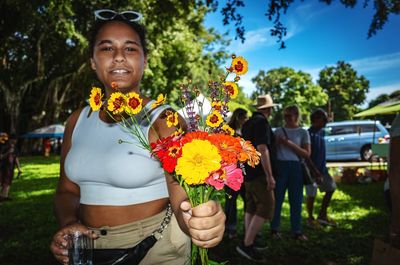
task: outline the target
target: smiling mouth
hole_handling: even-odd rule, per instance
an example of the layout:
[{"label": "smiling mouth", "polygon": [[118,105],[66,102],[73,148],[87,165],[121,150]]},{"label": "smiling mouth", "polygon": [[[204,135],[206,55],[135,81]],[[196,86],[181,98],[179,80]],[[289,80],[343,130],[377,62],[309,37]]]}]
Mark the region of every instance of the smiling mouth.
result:
[{"label": "smiling mouth", "polygon": [[109,72],[112,74],[119,75],[123,75],[128,74],[131,72],[125,69],[115,69]]}]

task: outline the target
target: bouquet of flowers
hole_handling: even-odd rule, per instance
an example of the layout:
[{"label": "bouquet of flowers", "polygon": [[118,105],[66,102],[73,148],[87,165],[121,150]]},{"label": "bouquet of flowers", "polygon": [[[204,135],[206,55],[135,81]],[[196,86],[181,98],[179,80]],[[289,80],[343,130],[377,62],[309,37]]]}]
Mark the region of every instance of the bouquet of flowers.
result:
[{"label": "bouquet of flowers", "polygon": [[[163,169],[177,180],[186,192],[193,207],[206,202],[222,193],[225,185],[236,191],[240,189],[243,182],[242,168],[245,162],[253,167],[259,163],[260,155],[250,142],[234,135],[233,129],[228,126],[225,121],[228,115],[228,102],[236,97],[238,93],[238,82],[241,75],[247,72],[247,61],[242,57],[233,56],[231,66],[226,68],[226,73],[217,81],[210,80],[208,84],[208,94],[211,99],[212,110],[203,117],[202,112],[203,102],[196,101],[196,97],[200,94],[200,90],[190,85],[181,85],[181,100],[185,107],[187,124],[183,126],[179,124],[178,113],[172,110],[167,110],[166,115],[167,127],[176,127],[175,133],[165,138],[159,138],[157,142],[149,144],[137,126],[131,126],[132,122],[137,123],[135,115],[142,110],[140,96],[135,93],[129,93],[125,95],[119,92],[114,92],[108,100],[107,109],[111,115],[121,114],[122,125],[139,139],[143,148],[147,149],[161,162]],[[209,264],[219,264],[208,259],[207,249],[200,248],[192,243],[192,252],[191,263],[196,264],[199,258],[202,265]],[[100,109],[102,95],[98,88],[92,88],[90,103],[94,111]],[[153,107],[157,107],[165,102],[165,97],[160,95]],[[233,81],[227,81],[229,74],[236,74]],[[201,113],[194,112],[196,104]]]}]

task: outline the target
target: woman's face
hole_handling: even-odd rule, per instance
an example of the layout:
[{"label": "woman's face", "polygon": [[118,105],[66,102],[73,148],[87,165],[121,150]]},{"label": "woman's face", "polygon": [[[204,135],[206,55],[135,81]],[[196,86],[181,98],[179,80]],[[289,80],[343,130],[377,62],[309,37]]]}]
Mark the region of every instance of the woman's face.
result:
[{"label": "woman's face", "polygon": [[245,122],[246,122],[248,118],[246,114],[245,115],[241,115],[243,116],[238,117],[238,124],[240,128],[242,127]]},{"label": "woman's face", "polygon": [[298,115],[290,111],[285,111],[284,113],[284,117],[285,123],[289,126],[294,127],[298,126]]},{"label": "woman's face", "polygon": [[147,63],[147,58],[141,45],[140,38],[136,31],[133,30],[130,26],[118,21],[114,21],[104,25],[99,31],[96,38],[94,46],[93,56],[91,59],[91,66],[93,70],[95,70],[98,78],[104,85],[108,93],[112,90],[111,85],[114,81],[118,86],[118,88],[121,92],[126,93],[132,91],[139,92],[139,86],[143,73],[145,67]]}]

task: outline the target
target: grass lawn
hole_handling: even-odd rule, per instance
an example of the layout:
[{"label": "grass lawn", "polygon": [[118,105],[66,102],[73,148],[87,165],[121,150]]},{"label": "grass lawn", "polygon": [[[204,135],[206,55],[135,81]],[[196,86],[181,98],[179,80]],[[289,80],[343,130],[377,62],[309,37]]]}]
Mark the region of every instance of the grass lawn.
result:
[{"label": "grass lawn", "polygon": [[[348,185],[339,183],[338,188],[334,195],[332,207],[330,211],[331,215],[340,225],[336,228],[325,228],[320,231],[313,231],[303,228],[309,238],[309,242],[297,242],[292,240],[289,230],[289,207],[285,202],[282,216],[282,231],[285,237],[279,241],[270,239],[267,235],[268,228],[265,224],[264,235],[270,248],[264,252],[268,264],[280,265],[331,264],[370,264],[374,236],[386,233],[389,221],[388,212],[384,203],[382,182],[377,183]],[[52,211],[52,201],[59,172],[59,157],[44,158],[40,157],[22,157],[21,161],[23,173],[21,179],[14,180],[10,195],[14,200],[0,203],[0,264],[11,265],[41,265],[54,264],[49,248],[49,242],[57,227]],[[210,251],[211,258],[220,261],[229,261],[229,264],[237,265],[252,264],[239,256],[235,249],[243,233],[243,218],[240,218],[239,229],[239,238],[231,240],[226,239],[218,246]],[[319,209],[321,197],[319,193],[315,208]],[[243,216],[242,204],[239,200],[239,216]],[[307,214],[303,208],[303,221]]]}]

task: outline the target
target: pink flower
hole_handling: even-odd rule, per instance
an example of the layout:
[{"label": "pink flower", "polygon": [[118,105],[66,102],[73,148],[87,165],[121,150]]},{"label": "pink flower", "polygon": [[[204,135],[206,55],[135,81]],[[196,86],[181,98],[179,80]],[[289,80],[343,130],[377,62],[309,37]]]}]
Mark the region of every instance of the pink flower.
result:
[{"label": "pink flower", "polygon": [[234,164],[231,164],[227,166],[222,169],[226,172],[226,185],[235,191],[238,191],[240,188],[244,180],[242,170],[239,168]]},{"label": "pink flower", "polygon": [[219,169],[219,170],[212,172],[209,177],[205,179],[205,183],[214,187],[218,190],[221,190],[224,186],[225,175],[225,171],[223,169]]},{"label": "pink flower", "polygon": [[213,186],[214,187],[218,190],[220,190],[226,185],[232,189],[236,191],[238,191],[240,188],[243,182],[243,176],[241,168],[237,168],[236,164],[229,164],[231,165],[224,166],[220,169],[211,173],[209,177],[205,180],[205,184],[206,183]]}]

